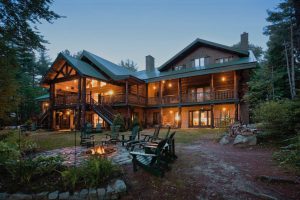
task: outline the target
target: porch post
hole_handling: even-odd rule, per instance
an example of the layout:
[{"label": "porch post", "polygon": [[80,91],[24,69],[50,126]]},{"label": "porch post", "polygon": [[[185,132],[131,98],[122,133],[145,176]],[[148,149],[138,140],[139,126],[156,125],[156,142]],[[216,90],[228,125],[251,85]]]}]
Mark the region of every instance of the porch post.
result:
[{"label": "porch post", "polygon": [[126,80],[125,90],[126,100],[126,105],[128,105],[128,80]]},{"label": "porch post", "polygon": [[148,83],[145,84],[146,90],[145,88],[146,94],[145,96],[146,98],[145,102],[146,100],[146,105],[148,105]]},{"label": "porch post", "polygon": [[182,119],[181,115],[181,111],[182,107],[180,105],[179,108],[178,113],[179,119],[178,124],[178,128],[181,128]]},{"label": "porch post", "polygon": [[81,106],[81,127],[83,127],[85,125],[86,119],[85,120],[86,114],[86,79],[84,76],[82,79],[83,83],[82,81],[82,91]]},{"label": "porch post", "polygon": [[161,106],[163,102],[162,101],[162,85],[160,80],[159,85],[159,100]]},{"label": "porch post", "polygon": [[238,107],[239,104],[237,103],[235,103],[235,122],[238,121],[239,118]]},{"label": "porch post", "polygon": [[238,97],[238,86],[237,81],[238,81],[237,77],[237,73],[238,72],[234,71],[234,99],[237,99]]},{"label": "porch post", "polygon": [[182,96],[181,98],[182,92],[181,79],[180,77],[178,80],[178,92],[179,104],[183,103],[182,102]]},{"label": "porch post", "polygon": [[215,127],[214,122],[214,105],[211,105],[211,128],[214,128]]},{"label": "porch post", "polygon": [[54,106],[55,104],[55,85],[56,84],[52,83],[50,85],[50,108],[49,112],[50,116],[49,124],[49,128],[54,130],[55,128],[55,121],[56,123],[55,116]]},{"label": "porch post", "polygon": [[214,100],[214,74],[211,74],[211,80],[210,87],[211,95],[210,95],[212,100],[213,98]]},{"label": "porch post", "polygon": [[77,108],[76,123],[76,129],[80,130],[78,129],[82,128],[80,126],[81,106],[81,82],[82,80],[80,76],[78,79],[78,93]]}]

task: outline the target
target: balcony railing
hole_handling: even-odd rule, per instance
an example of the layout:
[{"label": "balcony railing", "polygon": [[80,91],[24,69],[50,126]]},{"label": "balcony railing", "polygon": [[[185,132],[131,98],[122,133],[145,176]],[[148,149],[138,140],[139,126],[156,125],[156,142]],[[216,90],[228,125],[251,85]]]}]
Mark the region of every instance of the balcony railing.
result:
[{"label": "balcony railing", "polygon": [[69,95],[60,96],[56,96],[54,100],[54,104],[57,106],[66,105],[72,105],[77,104],[78,100],[78,95],[76,94],[67,94]]}]

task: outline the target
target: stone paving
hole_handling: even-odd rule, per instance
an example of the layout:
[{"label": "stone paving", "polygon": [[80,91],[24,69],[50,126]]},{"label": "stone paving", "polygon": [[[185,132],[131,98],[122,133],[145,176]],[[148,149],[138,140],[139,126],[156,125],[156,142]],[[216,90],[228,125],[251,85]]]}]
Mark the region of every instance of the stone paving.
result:
[{"label": "stone paving", "polygon": [[[44,156],[48,157],[60,155],[64,160],[63,164],[67,166],[74,166],[75,164],[75,148],[76,150],[76,165],[79,165],[91,155],[87,154],[86,153],[86,152],[89,148],[84,147],[80,146],[75,147],[68,147],[57,149],[42,152],[37,154],[36,156]],[[111,160],[115,163],[120,165],[127,164],[131,163],[132,159],[132,158],[128,150],[120,144],[114,145],[116,148],[116,152],[112,153],[106,157]]]}]

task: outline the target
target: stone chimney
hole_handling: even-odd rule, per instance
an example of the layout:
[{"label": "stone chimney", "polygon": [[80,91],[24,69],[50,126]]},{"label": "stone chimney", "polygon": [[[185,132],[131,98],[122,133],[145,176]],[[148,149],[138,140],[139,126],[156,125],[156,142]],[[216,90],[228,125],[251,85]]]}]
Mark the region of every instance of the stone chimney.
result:
[{"label": "stone chimney", "polygon": [[243,32],[241,35],[240,47],[243,51],[244,50],[248,51],[249,47],[248,34],[249,33]]},{"label": "stone chimney", "polygon": [[150,55],[149,55],[147,56],[146,57],[146,71],[154,71],[155,67],[155,63],[154,65],[155,62],[154,59],[155,58]]}]

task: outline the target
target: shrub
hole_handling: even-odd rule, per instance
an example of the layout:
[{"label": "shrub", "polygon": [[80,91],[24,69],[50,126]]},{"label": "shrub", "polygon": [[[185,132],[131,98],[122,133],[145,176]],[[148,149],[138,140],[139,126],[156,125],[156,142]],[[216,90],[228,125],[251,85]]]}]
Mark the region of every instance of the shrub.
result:
[{"label": "shrub", "polygon": [[38,147],[37,143],[34,142],[30,140],[22,140],[21,145],[21,149],[22,153],[26,155],[32,153],[36,152],[37,151],[39,147]]},{"label": "shrub", "polygon": [[0,142],[0,164],[4,165],[8,160],[16,160],[18,159],[20,155],[20,151],[19,151],[17,146],[13,144],[8,143],[1,141]]},{"label": "shrub", "polygon": [[2,131],[4,132],[0,132],[0,141],[2,141],[6,139],[12,135],[13,133],[13,131]]},{"label": "shrub", "polygon": [[260,104],[255,110],[254,113],[254,118],[257,122],[261,123],[261,127],[263,131],[264,131],[269,135],[274,138],[281,138],[289,134],[293,134],[296,132],[297,120],[296,122],[295,104],[293,101],[289,100],[286,100],[282,101],[271,101]]},{"label": "shrub", "polygon": [[75,190],[76,186],[81,185],[79,186],[92,187],[96,187],[102,184],[110,179],[120,172],[118,168],[109,160],[102,158],[95,157],[91,157],[82,165],[78,167],[73,167],[61,172],[62,179],[65,189],[70,189],[73,191]]},{"label": "shrub", "polygon": [[115,116],[113,123],[114,127],[115,126],[119,125],[120,127],[120,131],[125,131],[125,125],[124,118],[120,113],[116,115]]}]

